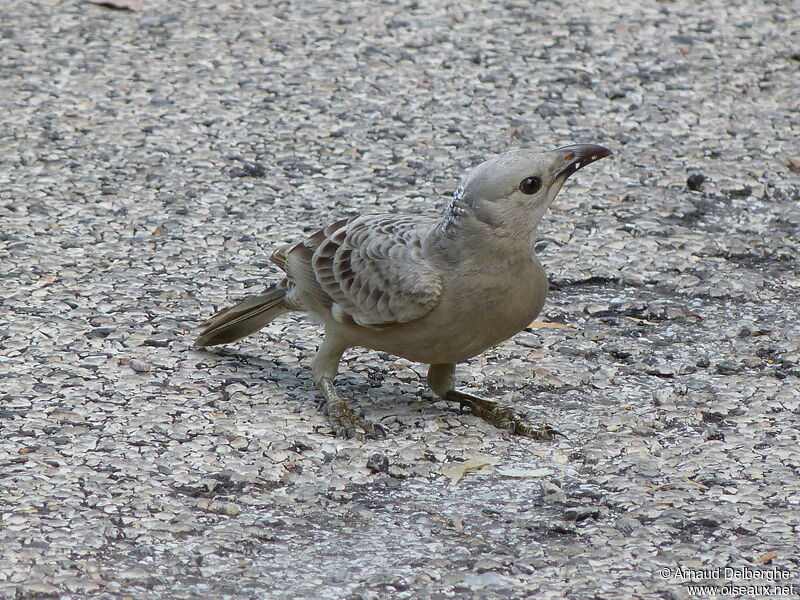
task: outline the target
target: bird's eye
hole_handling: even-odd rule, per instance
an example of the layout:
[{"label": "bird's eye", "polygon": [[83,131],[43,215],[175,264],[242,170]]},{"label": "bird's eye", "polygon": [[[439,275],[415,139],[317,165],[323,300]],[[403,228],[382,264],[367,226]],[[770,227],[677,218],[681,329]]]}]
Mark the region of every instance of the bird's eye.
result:
[{"label": "bird's eye", "polygon": [[538,177],[532,176],[534,177],[528,177],[524,179],[520,182],[519,189],[523,194],[530,195],[534,194],[539,191],[542,185],[542,180]]}]

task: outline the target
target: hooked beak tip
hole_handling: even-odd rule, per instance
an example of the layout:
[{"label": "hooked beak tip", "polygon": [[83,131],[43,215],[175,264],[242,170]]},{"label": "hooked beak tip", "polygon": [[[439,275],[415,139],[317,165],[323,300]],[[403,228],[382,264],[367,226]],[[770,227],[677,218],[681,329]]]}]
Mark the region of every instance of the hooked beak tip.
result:
[{"label": "hooked beak tip", "polygon": [[578,144],[576,145],[568,146],[557,149],[556,152],[560,152],[564,153],[563,160],[566,164],[558,171],[557,176],[567,178],[585,166],[601,159],[613,155],[612,151],[603,146],[592,144]]}]

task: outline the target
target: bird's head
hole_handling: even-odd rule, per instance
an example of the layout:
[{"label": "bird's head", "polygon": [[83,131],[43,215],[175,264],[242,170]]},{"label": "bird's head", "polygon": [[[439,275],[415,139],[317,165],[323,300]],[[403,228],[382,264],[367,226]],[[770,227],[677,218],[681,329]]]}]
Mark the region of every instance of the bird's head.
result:
[{"label": "bird's head", "polygon": [[488,160],[474,168],[466,177],[457,190],[455,200],[480,221],[490,226],[499,227],[510,225],[509,221],[524,220],[526,228],[533,229],[551,204],[567,178],[583,167],[602,158],[609,156],[613,153],[603,146],[590,144],[577,144],[546,152],[524,149],[512,150]]}]

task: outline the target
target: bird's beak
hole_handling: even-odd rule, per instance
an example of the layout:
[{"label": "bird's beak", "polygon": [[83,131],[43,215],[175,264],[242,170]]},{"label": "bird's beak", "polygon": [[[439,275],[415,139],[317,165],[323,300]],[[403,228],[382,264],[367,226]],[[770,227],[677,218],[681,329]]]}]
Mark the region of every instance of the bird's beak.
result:
[{"label": "bird's beak", "polygon": [[612,155],[611,151],[603,146],[591,144],[578,144],[560,148],[554,151],[561,157],[561,164],[557,166],[556,178],[566,179],[580,169],[585,166],[603,158]]}]

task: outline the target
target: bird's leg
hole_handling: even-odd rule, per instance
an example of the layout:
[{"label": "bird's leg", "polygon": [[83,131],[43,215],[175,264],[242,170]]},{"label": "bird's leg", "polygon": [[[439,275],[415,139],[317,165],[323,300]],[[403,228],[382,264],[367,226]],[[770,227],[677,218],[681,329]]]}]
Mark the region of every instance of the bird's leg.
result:
[{"label": "bird's leg", "polygon": [[496,401],[484,399],[468,393],[456,390],[449,390],[444,397],[446,400],[459,402],[463,406],[468,407],[472,413],[499,428],[507,430],[511,433],[539,440],[550,440],[557,436],[566,437],[547,423],[541,423],[537,425],[531,425],[525,421],[525,416],[512,406],[502,406]]},{"label": "bird's leg", "polygon": [[541,440],[550,440],[557,436],[562,434],[550,426],[543,423],[537,426],[526,423],[525,416],[514,408],[509,406],[502,406],[498,402],[486,399],[454,389],[454,379],[455,365],[451,363],[430,365],[428,376],[428,382],[432,390],[444,400],[458,402],[461,406],[469,408],[472,413],[497,427],[518,435]]},{"label": "bird's leg", "polygon": [[354,413],[345,400],[338,395],[334,388],[333,381],[338,371],[338,365],[344,349],[328,342],[326,338],[320,347],[312,368],[313,377],[325,400],[325,409],[329,422],[337,437],[348,438],[364,436],[372,438],[385,436],[386,431],[381,425],[375,424]]}]

